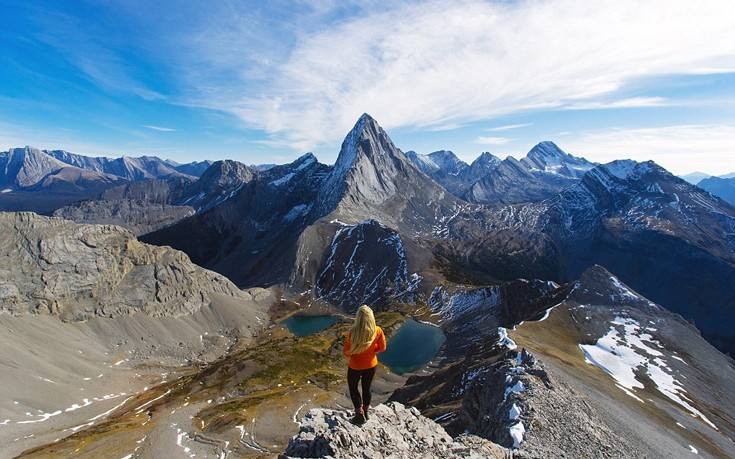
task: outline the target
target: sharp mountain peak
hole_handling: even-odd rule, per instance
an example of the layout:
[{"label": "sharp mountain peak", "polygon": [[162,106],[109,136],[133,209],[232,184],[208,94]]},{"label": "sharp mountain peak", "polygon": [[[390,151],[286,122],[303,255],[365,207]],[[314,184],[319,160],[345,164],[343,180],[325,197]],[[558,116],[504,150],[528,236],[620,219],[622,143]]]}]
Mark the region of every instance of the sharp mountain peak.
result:
[{"label": "sharp mountain peak", "polygon": [[322,184],[319,194],[319,202],[316,208],[320,217],[327,215],[339,209],[342,214],[346,213],[360,220],[372,215],[374,211],[382,212],[388,223],[399,225],[400,215],[409,200],[429,200],[433,197],[435,202],[445,199],[444,189],[421,172],[401,150],[397,148],[383,128],[369,114],[363,114],[343,141],[340,152],[334,166]]}]

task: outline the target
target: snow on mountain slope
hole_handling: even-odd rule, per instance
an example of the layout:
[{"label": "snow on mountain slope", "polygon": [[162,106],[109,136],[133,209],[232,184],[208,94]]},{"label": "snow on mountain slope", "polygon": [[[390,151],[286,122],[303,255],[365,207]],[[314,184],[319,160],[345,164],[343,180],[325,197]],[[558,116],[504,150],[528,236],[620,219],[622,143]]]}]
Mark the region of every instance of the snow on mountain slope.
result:
[{"label": "snow on mountain slope", "polygon": [[398,233],[375,221],[369,220],[356,225],[339,228],[331,244],[330,253],[316,281],[315,293],[318,297],[326,299],[348,311],[354,311],[362,304],[377,305],[388,301],[409,301],[421,279],[415,274],[410,274],[402,241]]},{"label": "snow on mountain slope", "polygon": [[430,176],[439,170],[440,166],[431,159],[429,155],[419,154],[412,150],[405,153],[407,158],[411,160],[414,165],[420,170],[426,174]]},{"label": "snow on mountain slope", "polygon": [[546,141],[538,144],[523,158],[519,161],[512,157],[507,158],[501,162],[488,173],[473,183],[462,197],[470,202],[483,204],[537,202],[550,198],[566,188],[578,182],[584,174],[596,165],[584,159],[575,157],[564,152],[552,142]]},{"label": "snow on mountain slope", "polygon": [[735,262],[735,209],[700,189],[674,176],[653,162],[638,163],[630,160],[619,160],[591,169],[579,184],[566,190],[550,201],[547,214],[551,217],[547,227],[557,225],[570,237],[590,236],[605,221],[616,228],[622,227],[634,231],[652,231],[666,235],[684,237],[688,241]]},{"label": "snow on mountain slope", "polygon": [[460,174],[469,167],[466,163],[461,160],[451,151],[444,150],[440,150],[428,154],[428,159],[446,174],[456,176]]},{"label": "snow on mountain slope", "polygon": [[575,157],[563,151],[555,144],[549,141],[544,141],[536,145],[521,161],[525,165],[533,172],[541,172],[549,174],[579,179],[588,171],[597,165],[582,158]]},{"label": "snow on mountain slope", "polygon": [[[612,376],[624,392],[644,404],[644,401],[634,393],[645,388],[645,384],[636,377],[636,373],[643,372],[650,379],[657,390],[714,429],[719,430],[703,413],[693,406],[682,383],[676,376],[663,352],[659,350],[665,348],[646,331],[655,332],[653,327],[644,327],[637,321],[630,317],[616,317],[610,322],[611,327],[607,334],[597,340],[594,345],[579,344],[587,362],[593,364]],[[674,353],[669,358],[683,360]]]}]

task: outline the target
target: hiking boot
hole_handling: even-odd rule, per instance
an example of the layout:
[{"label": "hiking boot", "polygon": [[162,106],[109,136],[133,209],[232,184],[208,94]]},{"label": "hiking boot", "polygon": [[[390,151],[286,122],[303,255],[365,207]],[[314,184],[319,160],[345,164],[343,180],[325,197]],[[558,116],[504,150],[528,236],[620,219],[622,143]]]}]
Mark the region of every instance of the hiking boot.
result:
[{"label": "hiking boot", "polygon": [[363,414],[365,422],[369,421],[369,417],[368,410],[369,412],[369,407],[363,407]]},{"label": "hiking boot", "polygon": [[364,413],[357,411],[359,412],[356,412],[352,419],[351,418],[350,422],[358,426],[364,424],[366,419],[365,418],[363,414]]}]

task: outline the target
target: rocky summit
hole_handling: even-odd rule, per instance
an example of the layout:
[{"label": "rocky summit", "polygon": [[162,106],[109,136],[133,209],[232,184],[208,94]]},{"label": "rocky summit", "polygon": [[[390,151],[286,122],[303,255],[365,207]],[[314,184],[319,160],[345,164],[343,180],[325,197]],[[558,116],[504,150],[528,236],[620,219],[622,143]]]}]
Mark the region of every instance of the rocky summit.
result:
[{"label": "rocky summit", "polygon": [[370,419],[361,426],[353,425],[345,411],[318,409],[310,410],[301,421],[299,432],[290,442],[284,453],[278,458],[376,458],[393,459],[415,457],[443,459],[466,458],[506,459],[511,457],[509,451],[490,442],[472,435],[463,435],[453,438],[437,423],[421,415],[417,408],[409,408],[397,402],[391,402],[387,404],[381,404],[370,410]]}]

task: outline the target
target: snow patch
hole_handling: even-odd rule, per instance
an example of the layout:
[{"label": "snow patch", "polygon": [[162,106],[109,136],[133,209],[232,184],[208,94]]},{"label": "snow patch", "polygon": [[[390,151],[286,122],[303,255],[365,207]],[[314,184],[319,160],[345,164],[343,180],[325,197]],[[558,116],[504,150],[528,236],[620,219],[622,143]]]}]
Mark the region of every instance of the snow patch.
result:
[{"label": "snow patch", "polygon": [[506,388],[504,394],[504,400],[507,400],[507,397],[512,393],[520,393],[525,391],[526,389],[522,381],[518,380],[515,385]]},{"label": "snow patch", "polygon": [[448,319],[456,318],[479,308],[490,311],[499,308],[503,298],[500,289],[491,287],[457,292],[450,294],[441,286],[435,288],[430,296],[429,304],[434,312],[440,314],[443,318]]},{"label": "snow patch", "polygon": [[288,182],[292,178],[296,175],[293,171],[280,178],[269,183],[272,185],[277,187],[282,185]]},{"label": "snow patch", "polygon": [[304,204],[299,205],[295,206],[285,215],[284,214],[283,220],[290,222],[294,220],[303,215],[305,215],[310,211],[312,206]]},{"label": "snow patch", "polygon": [[719,430],[707,417],[692,405],[682,384],[672,375],[673,371],[664,359],[664,353],[648,345],[655,345],[660,349],[664,348],[649,333],[642,333],[642,327],[634,319],[617,317],[612,322],[612,326],[606,335],[601,338],[593,345],[578,345],[585,356],[585,362],[593,364],[612,376],[624,392],[642,402],[634,393],[634,389],[643,389],[644,385],[636,377],[636,372],[645,371],[653,382],[659,392],[685,409],[694,417],[698,417],[704,422],[714,429]]},{"label": "snow patch", "polygon": [[615,287],[618,289],[623,296],[631,299],[638,300],[640,296],[638,296],[620,282],[615,276],[611,276],[610,279]]},{"label": "snow patch", "polygon": [[511,426],[509,429],[510,436],[512,437],[514,442],[513,449],[518,449],[523,441],[523,439],[525,432],[525,428],[523,422],[519,421],[519,422]]},{"label": "snow patch", "polygon": [[505,347],[510,350],[513,350],[517,348],[516,343],[509,337],[506,329],[500,326],[498,329],[499,338],[498,343],[501,347]]}]

